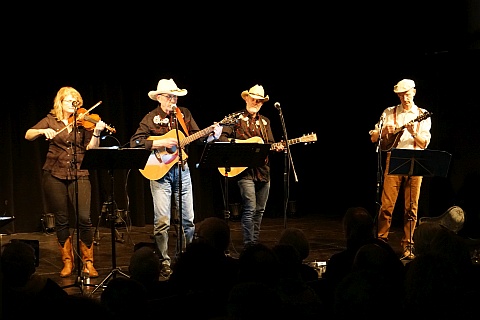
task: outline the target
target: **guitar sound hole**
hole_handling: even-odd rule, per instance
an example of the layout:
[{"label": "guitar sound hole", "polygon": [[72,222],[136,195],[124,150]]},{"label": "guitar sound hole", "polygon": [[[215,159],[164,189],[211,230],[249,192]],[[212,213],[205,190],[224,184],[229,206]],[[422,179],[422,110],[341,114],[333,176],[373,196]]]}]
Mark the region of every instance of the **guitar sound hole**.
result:
[{"label": "guitar sound hole", "polygon": [[171,148],[166,148],[166,151],[171,154],[175,153],[177,151],[177,147],[173,147]]}]

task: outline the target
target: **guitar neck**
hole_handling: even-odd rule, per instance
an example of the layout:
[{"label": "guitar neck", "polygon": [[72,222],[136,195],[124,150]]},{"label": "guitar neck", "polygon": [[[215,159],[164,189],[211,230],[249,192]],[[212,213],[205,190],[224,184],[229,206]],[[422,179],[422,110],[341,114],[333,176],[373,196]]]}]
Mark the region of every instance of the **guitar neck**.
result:
[{"label": "guitar neck", "polygon": [[[410,122],[419,122],[424,120],[428,118],[433,114],[429,112],[427,112],[419,116],[415,119]],[[395,130],[393,134],[396,134],[405,129],[407,124],[404,124],[404,125],[396,129]]]},{"label": "guitar neck", "polygon": [[[288,141],[288,145],[290,145],[302,142],[302,139],[300,138],[296,138],[287,140]],[[270,148],[271,150],[278,146],[283,145],[285,146],[286,144],[286,142],[282,141],[280,142],[272,143]]]},{"label": "guitar neck", "polygon": [[180,145],[182,148],[186,145],[193,141],[198,139],[212,131],[210,127],[208,127],[193,134],[188,136],[181,141],[180,144]]}]

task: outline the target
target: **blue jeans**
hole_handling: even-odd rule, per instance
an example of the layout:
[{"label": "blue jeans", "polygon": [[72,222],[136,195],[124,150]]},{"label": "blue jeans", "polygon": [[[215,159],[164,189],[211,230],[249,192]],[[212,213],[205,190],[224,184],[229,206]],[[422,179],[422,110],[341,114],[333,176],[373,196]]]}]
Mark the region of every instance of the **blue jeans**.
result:
[{"label": "blue jeans", "polygon": [[[171,260],[168,251],[168,234],[171,222],[172,202],[172,194],[176,204],[176,208],[179,208],[179,168],[177,163],[160,179],[150,181],[150,187],[153,200],[154,210],[154,228],[153,232],[156,246],[159,257],[162,264],[170,265]],[[188,163],[185,163],[184,168],[181,172],[182,193],[181,195],[182,205],[181,222],[183,230],[184,242],[185,245],[192,242],[195,230],[194,221],[193,194],[191,179]]]},{"label": "blue jeans", "polygon": [[[75,208],[76,204],[75,180],[65,180],[54,177],[48,172],[44,170],[43,175],[43,184],[45,192],[45,198],[48,212],[54,214],[57,239],[62,246],[70,235],[69,216],[69,206]],[[90,212],[91,198],[91,186],[89,177],[79,177],[77,181],[78,187],[78,218],[79,238],[89,247],[93,242],[93,234],[94,232],[91,220]]]},{"label": "blue jeans", "polygon": [[254,182],[253,180],[241,179],[237,183],[239,188],[243,206],[241,220],[243,236],[243,241],[244,247],[250,244],[258,243],[262,218],[265,211],[270,189],[270,182]]}]

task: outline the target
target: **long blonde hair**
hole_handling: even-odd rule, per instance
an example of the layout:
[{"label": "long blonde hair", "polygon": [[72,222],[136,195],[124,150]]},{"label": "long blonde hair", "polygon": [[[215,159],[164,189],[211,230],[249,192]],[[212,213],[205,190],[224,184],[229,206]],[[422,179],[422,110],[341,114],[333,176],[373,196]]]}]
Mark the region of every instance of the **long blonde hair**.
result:
[{"label": "long blonde hair", "polygon": [[66,96],[70,95],[78,102],[77,107],[80,108],[83,104],[83,99],[78,91],[72,87],[70,87],[66,86],[59,89],[54,99],[54,102],[53,107],[50,112],[51,114],[55,116],[57,120],[63,120],[64,117],[62,103]]}]

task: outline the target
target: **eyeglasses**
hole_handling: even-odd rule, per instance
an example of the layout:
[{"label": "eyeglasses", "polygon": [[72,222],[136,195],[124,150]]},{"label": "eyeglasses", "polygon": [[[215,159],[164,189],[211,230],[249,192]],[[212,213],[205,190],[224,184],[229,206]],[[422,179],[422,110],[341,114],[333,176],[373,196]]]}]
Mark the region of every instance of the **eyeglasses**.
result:
[{"label": "eyeglasses", "polygon": [[162,96],[170,100],[176,99],[177,97],[176,95],[160,94]]},{"label": "eyeglasses", "polygon": [[266,99],[257,99],[251,96],[247,96],[251,99],[252,103],[258,104],[259,103],[264,103],[264,100]]}]

